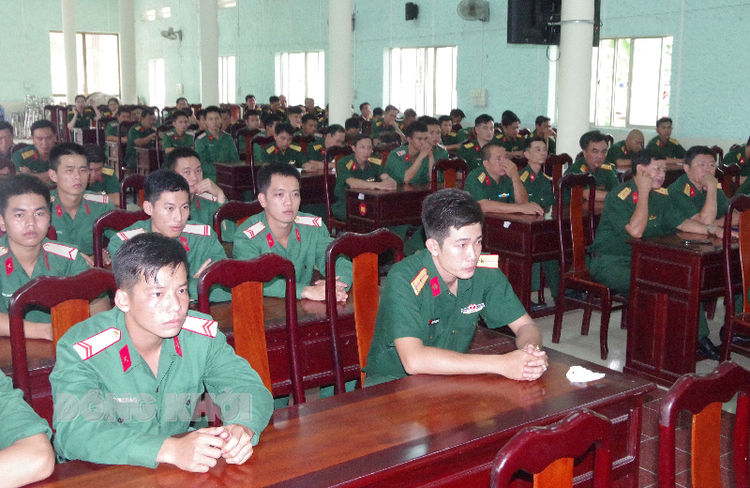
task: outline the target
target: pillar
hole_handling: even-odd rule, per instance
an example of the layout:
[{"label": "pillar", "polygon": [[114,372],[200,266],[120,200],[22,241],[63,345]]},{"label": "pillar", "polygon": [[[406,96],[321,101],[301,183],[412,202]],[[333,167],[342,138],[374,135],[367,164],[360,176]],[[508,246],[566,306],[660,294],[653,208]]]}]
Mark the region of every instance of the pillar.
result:
[{"label": "pillar", "polygon": [[346,119],[351,116],[354,95],[353,82],[353,37],[352,26],[353,0],[329,0],[329,47],[326,60],[327,70],[327,89],[329,108],[329,123],[337,123],[343,125]]},{"label": "pillar", "polygon": [[219,34],[217,4],[216,0],[200,0],[199,7],[200,49],[201,98],[200,103],[205,107],[209,105],[219,105],[218,55],[218,40]]},{"label": "pillar", "polygon": [[72,104],[74,103],[78,88],[77,83],[77,55],[76,38],[75,15],[75,0],[61,0],[62,25],[63,31],[64,47],[66,71],[66,80],[67,90],[66,88],[67,103]]},{"label": "pillar", "polygon": [[136,75],[135,36],[134,0],[118,0],[119,20],[120,77],[121,81],[121,103],[126,104],[137,104]]}]

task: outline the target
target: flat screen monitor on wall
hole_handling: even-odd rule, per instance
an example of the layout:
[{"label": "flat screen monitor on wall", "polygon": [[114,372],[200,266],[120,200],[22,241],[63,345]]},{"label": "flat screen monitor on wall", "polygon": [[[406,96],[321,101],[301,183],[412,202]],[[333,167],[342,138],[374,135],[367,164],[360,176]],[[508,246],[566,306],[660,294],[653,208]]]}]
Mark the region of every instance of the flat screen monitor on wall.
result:
[{"label": "flat screen monitor on wall", "polygon": [[[526,44],[559,45],[560,41],[561,0],[508,0],[508,17],[507,40],[508,44]],[[595,11],[594,22],[593,45],[597,46],[599,42],[599,36],[601,24],[600,19],[600,0],[594,0]]]}]

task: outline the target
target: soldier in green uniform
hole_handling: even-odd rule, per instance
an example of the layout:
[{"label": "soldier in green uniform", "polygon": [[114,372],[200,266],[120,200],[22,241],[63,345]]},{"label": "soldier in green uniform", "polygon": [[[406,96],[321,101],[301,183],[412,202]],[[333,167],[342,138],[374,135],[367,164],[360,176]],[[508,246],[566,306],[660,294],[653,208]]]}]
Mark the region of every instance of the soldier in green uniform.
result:
[{"label": "soldier in green uniform", "polygon": [[460,145],[457,152],[457,156],[465,160],[470,171],[481,167],[483,159],[482,154],[482,149],[488,144],[493,141],[494,135],[494,121],[490,115],[486,114],[482,114],[475,118],[474,130],[476,135],[476,140],[470,140]]},{"label": "soldier in green uniform", "polygon": [[750,138],[746,144],[747,145],[740,146],[727,152],[723,159],[722,163],[726,166],[737,165],[740,167],[740,175],[741,183],[744,184],[748,176],[750,176]]},{"label": "soldier in green uniform", "polygon": [[[440,123],[436,118],[429,116],[420,116],[417,120],[422,123],[427,127],[428,135],[428,142],[432,147],[434,161],[436,162],[441,160],[451,158],[446,148],[443,146],[442,141]],[[443,177],[441,173],[439,177]]]},{"label": "soldier in green uniform", "polygon": [[42,119],[33,123],[30,131],[33,144],[31,147],[25,147],[14,152],[11,157],[17,173],[28,173],[39,178],[46,183],[49,183],[48,171],[49,167],[49,155],[52,148],[56,144],[55,126],[48,120]]},{"label": "soldier in green uniform", "polygon": [[[296,297],[319,301],[325,300],[325,279],[311,283],[314,267],[323,274],[325,270],[325,252],[328,245],[332,240],[326,227],[319,216],[298,213],[300,198],[300,174],[293,166],[282,164],[272,164],[263,168],[258,174],[258,200],[264,208],[264,212],[251,217],[240,226],[235,234],[233,254],[236,259],[253,259],[267,253],[275,253],[294,262],[297,284]],[[341,258],[336,262],[337,286],[337,301],[345,301],[347,297],[347,288],[352,284],[352,266],[348,260]],[[264,285],[264,296],[285,297],[285,283],[283,279],[277,278]]]},{"label": "soldier in green uniform", "polygon": [[177,148],[192,148],[194,144],[194,139],[193,134],[186,132],[189,125],[189,119],[188,114],[182,111],[177,111],[172,114],[173,128],[163,133],[162,138],[162,145],[165,156]]},{"label": "soldier in green uniform", "polygon": [[[604,134],[598,131],[591,131],[582,135],[579,140],[579,144],[582,150],[583,158],[578,159],[565,171],[565,175],[572,174],[590,173],[595,177],[597,185],[595,195],[596,201],[603,201],[609,192],[619,185],[616,169],[612,164],[605,162],[608,149],[608,145]],[[584,198],[588,198],[588,190],[584,190]],[[566,196],[566,201],[569,197],[569,190]]]},{"label": "soldier in green uniform", "polygon": [[396,118],[399,112],[398,108],[392,105],[388,105],[385,109],[383,114],[383,118],[374,122],[371,127],[371,136],[376,145],[382,142],[391,142],[396,139],[395,135],[398,134],[403,142],[406,138],[396,122]]},{"label": "soldier in green uniform", "polygon": [[45,420],[39,417],[29,405],[24,401],[22,391],[13,389],[11,378],[1,373],[0,378],[0,415],[3,419],[4,425],[0,433],[0,469],[3,474],[3,485],[10,487],[18,487],[47,478],[53,471],[55,463],[54,452],[50,443],[51,429]]},{"label": "soldier in green uniform", "polygon": [[363,125],[361,118],[354,116],[346,119],[344,126],[345,130],[345,139],[349,145],[357,135],[363,133],[362,129]]},{"label": "soldier in green uniform", "polygon": [[[155,468],[159,464],[171,464],[188,471],[207,472],[221,456],[228,464],[242,464],[249,458],[272,414],[272,396],[247,361],[237,355],[210,316],[188,310],[188,264],[185,251],[175,240],[152,234],[145,234],[128,241],[113,258],[113,269],[118,288],[115,297],[116,308],[89,318],[69,330],[57,344],[55,366],[50,376],[54,403],[55,448],[60,459],[85,461],[102,464],[128,464]],[[197,428],[202,423],[193,421],[200,397],[206,391],[222,411],[222,426]]]},{"label": "soldier in green uniform", "polygon": [[315,139],[319,139],[317,134],[318,124],[318,119],[316,115],[311,113],[307,113],[301,117],[300,135],[307,137],[312,137]]},{"label": "soldier in green uniform", "polygon": [[58,186],[51,193],[51,200],[52,206],[51,223],[55,228],[58,240],[72,244],[77,247],[89,266],[93,266],[93,225],[97,218],[115,207],[106,195],[85,191],[89,177],[88,161],[83,147],[73,143],[61,143],[54,147],[50,155],[50,167],[49,172],[50,180]]},{"label": "soldier in green uniform", "polygon": [[107,196],[112,204],[119,205],[120,193],[120,183],[115,175],[113,167],[105,167],[104,162],[105,158],[103,150],[95,144],[84,144],[84,150],[88,161],[89,175],[87,189],[91,192],[102,194]]},{"label": "soldier in green uniform", "polygon": [[[307,153],[306,155],[307,161],[303,166],[304,169],[309,171],[318,170],[322,171],[324,167],[324,163],[326,158],[326,151],[331,148],[336,147],[343,147],[345,143],[345,130],[340,124],[333,124],[328,127],[328,131],[321,141],[314,141],[307,146]],[[333,167],[332,162],[328,167]]]},{"label": "soldier in green uniform", "polygon": [[514,112],[507,110],[502,113],[501,124],[502,134],[498,134],[492,142],[498,144],[504,147],[509,158],[519,158],[523,156],[525,145],[525,138],[519,134],[519,128],[520,120]]},{"label": "soldier in green uniform", "polygon": [[[594,241],[590,249],[591,257],[589,269],[593,278],[618,293],[628,296],[630,291],[631,246],[627,241],[633,238],[667,235],[680,231],[722,237],[723,230],[720,226],[705,225],[693,219],[684,217],[674,206],[667,190],[661,187],[665,176],[665,161],[654,156],[647,150],[642,150],[631,157],[636,172],[633,179],[619,185],[607,195]],[[718,351],[708,337],[708,327],[704,317],[701,313],[698,346],[699,351],[711,359],[719,359]]]},{"label": "soldier in green uniform", "polygon": [[263,108],[264,115],[269,115],[273,114],[279,116],[281,120],[286,120],[286,111],[281,106],[280,96],[273,95],[269,97],[269,105]]},{"label": "soldier in green uniform", "polygon": [[390,177],[400,184],[422,184],[430,182],[432,168],[435,163],[432,145],[429,141],[427,128],[422,122],[415,122],[406,128],[405,137],[408,144],[390,152],[386,164],[386,170]]},{"label": "soldier in green uniform", "polygon": [[535,129],[529,136],[528,138],[539,137],[545,141],[547,146],[548,154],[556,154],[556,143],[555,134],[551,128],[550,119],[551,118],[541,115],[535,119]]},{"label": "soldier in green uniform", "polygon": [[372,139],[368,136],[361,134],[355,137],[353,147],[354,153],[342,158],[337,162],[336,183],[334,194],[335,201],[332,205],[332,213],[338,220],[346,220],[346,190],[350,188],[355,189],[372,189],[395,190],[397,186],[397,182],[389,176],[382,165],[382,160],[372,156]]},{"label": "soldier in green uniform", "polygon": [[683,162],[685,155],[685,150],[676,139],[671,139],[672,127],[672,119],[668,117],[662,117],[657,121],[656,126],[657,135],[648,143],[647,148],[651,153],[660,158],[666,159],[667,163],[679,163]]},{"label": "soldier in green uniform", "polygon": [[[423,202],[422,219],[427,237],[427,249],[396,263],[389,273],[379,306],[374,333],[365,368],[367,386],[393,380],[412,374],[469,374],[494,373],[514,379],[531,381],[540,377],[547,368],[547,356],[541,349],[541,334],[516,297],[507,279],[498,268],[498,255],[481,255],[483,215],[479,205],[466,193],[456,189],[445,189],[429,196]],[[503,355],[485,355],[465,354],[481,317],[490,328],[509,325],[516,335],[517,350]]]},{"label": "soldier in green uniform", "polygon": [[68,120],[68,129],[81,128],[87,129],[95,126],[95,123],[101,118],[101,114],[95,104],[86,99],[85,95],[77,95],[75,99],[75,104],[73,108],[69,110],[67,118]]},{"label": "soldier in green uniform", "polygon": [[371,106],[369,102],[364,102],[359,105],[360,114],[360,118],[362,122],[370,122],[372,117],[372,113]]},{"label": "soldier in green uniform", "polygon": [[722,226],[727,210],[728,200],[715,177],[715,156],[712,150],[705,146],[693,146],[687,151],[683,168],[685,173],[668,187],[669,195],[675,208],[681,215],[682,219],[692,219],[706,225]]},{"label": "soldier in green uniform", "polygon": [[[140,234],[153,232],[179,241],[187,252],[190,299],[197,299],[197,278],[205,268],[213,262],[227,258],[226,254],[211,226],[188,220],[190,212],[190,188],[184,177],[168,169],[162,169],[151,173],[145,181],[143,210],[151,217],[146,220],[138,221],[126,229],[115,234],[110,240],[108,248],[110,255],[114,257],[119,248],[127,241]],[[211,301],[229,301],[229,295],[224,289],[214,289],[211,294]]]},{"label": "soldier in green uniform", "polygon": [[118,110],[117,120],[109,121],[105,127],[105,141],[127,143],[127,136],[119,137],[119,125],[123,122],[131,122],[131,110],[129,106],[123,106]]},{"label": "soldier in green uniform", "polygon": [[460,138],[457,132],[452,130],[452,122],[450,117],[446,115],[441,115],[438,119],[441,131],[441,142],[447,151],[454,151],[458,149],[461,142],[464,142],[464,139]]},{"label": "soldier in green uniform", "polygon": [[280,123],[275,125],[274,142],[268,145],[259,153],[259,157],[256,161],[256,165],[263,165],[280,163],[284,164],[288,164],[298,168],[304,168],[305,163],[307,163],[307,156],[302,152],[302,148],[299,145],[292,143],[294,131],[293,127],[287,123]]},{"label": "soldier in green uniform", "polygon": [[301,133],[303,111],[302,107],[294,106],[287,109],[287,122],[293,127],[294,131],[294,135],[300,135]]},{"label": "soldier in green uniform", "polygon": [[637,129],[633,129],[628,134],[626,139],[613,144],[608,151],[606,160],[615,164],[618,171],[628,171],[632,170],[631,155],[643,149],[644,145],[644,137],[642,132]]},{"label": "soldier in green uniform", "polygon": [[[0,180],[0,228],[5,234],[0,239],[0,258],[4,265],[4,274],[0,273],[0,336],[9,336],[9,324],[8,307],[11,296],[19,288],[38,276],[72,276],[90,268],[77,248],[45,238],[50,226],[50,194],[46,185],[38,179],[28,175],[17,175]],[[35,338],[52,339],[52,334],[49,314],[33,309],[26,315],[24,325],[26,338]]]},{"label": "soldier in green uniform", "polygon": [[195,140],[195,150],[198,154],[202,163],[204,176],[216,182],[216,170],[215,163],[220,162],[234,162],[239,161],[239,154],[233,138],[227,133],[221,130],[221,116],[219,108],[215,106],[210,106],[205,109],[206,113],[206,131],[199,135]]},{"label": "soldier in green uniform", "polygon": [[136,147],[141,148],[150,148],[154,147],[157,134],[155,127],[155,115],[152,109],[148,108],[144,108],[141,112],[140,122],[133,125],[130,129],[128,134],[125,159],[128,170],[135,171],[137,166],[137,156]]}]

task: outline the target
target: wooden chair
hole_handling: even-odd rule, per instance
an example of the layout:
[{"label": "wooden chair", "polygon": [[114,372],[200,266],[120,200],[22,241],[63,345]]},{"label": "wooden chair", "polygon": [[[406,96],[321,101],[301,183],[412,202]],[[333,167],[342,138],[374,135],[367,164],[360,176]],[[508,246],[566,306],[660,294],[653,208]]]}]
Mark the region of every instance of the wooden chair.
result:
[{"label": "wooden chair", "polygon": [[518,131],[519,136],[523,136],[521,137],[526,138],[531,134],[531,131],[527,128],[523,128]]},{"label": "wooden chair", "polygon": [[286,327],[290,364],[292,392],[296,404],[304,403],[305,399],[301,371],[301,359],[297,350],[299,343],[297,328],[296,277],[293,263],[277,254],[268,253],[249,261],[227,259],[212,263],[204,272],[198,282],[198,309],[204,313],[210,313],[209,295],[212,285],[222,285],[231,289],[232,297],[231,301],[234,343],[237,354],[245,358],[260,376],[265,386],[273,393],[271,376],[266,343],[265,324],[263,309],[263,284],[280,275],[284,277],[286,282],[285,308],[286,312]]},{"label": "wooden chair", "polygon": [[94,222],[93,229],[93,254],[94,266],[99,267],[103,267],[103,234],[105,229],[112,229],[120,231],[141,220],[146,220],[151,217],[142,210],[131,212],[125,210],[113,209],[103,214]]},{"label": "wooden chair", "polygon": [[[127,147],[127,143],[118,143],[118,165],[116,166],[119,181],[123,179],[127,173],[127,165],[125,156]],[[118,124],[118,136],[122,141],[122,138],[127,138],[130,129],[134,124],[134,122],[122,122]]]},{"label": "wooden chair", "polygon": [[718,166],[722,164],[724,153],[723,149],[717,145],[714,145],[709,148],[714,152],[717,162],[716,160],[716,165]]},{"label": "wooden chair", "polygon": [[387,164],[387,160],[390,152],[391,151],[401,146],[396,142],[392,143],[381,143],[374,147],[373,151],[373,155],[379,154],[381,159],[382,159],[383,167]]},{"label": "wooden chair", "polygon": [[573,161],[571,157],[566,153],[564,153],[557,155],[549,155],[546,160],[544,166],[544,173],[552,177],[553,188],[556,192],[559,186],[559,182],[563,174],[563,166],[566,164],[570,165]]},{"label": "wooden chair", "polygon": [[306,154],[307,152],[308,145],[314,141],[314,137],[312,136],[297,135],[293,137],[293,143],[298,145],[301,147],[303,154]]},{"label": "wooden chair", "polygon": [[[23,392],[26,401],[51,422],[52,405],[50,397],[43,392],[37,395],[38,401],[34,401],[27,359],[24,325],[24,317],[26,309],[31,306],[49,309],[51,313],[53,340],[55,344],[70,327],[88,318],[90,302],[105,292],[109,292],[112,300],[116,289],[115,279],[112,273],[103,269],[93,268],[76,275],[68,277],[48,276],[37,277],[17,290],[10,299],[8,310],[14,385]],[[45,395],[49,402],[44,400]]]},{"label": "wooden chair", "polygon": [[236,133],[236,141],[240,158],[244,160],[248,165],[251,163],[250,159],[252,155],[251,147],[253,138],[261,131],[258,129],[249,130],[241,129]]},{"label": "wooden chair", "polygon": [[[750,358],[750,345],[733,344],[732,339],[734,332],[750,334],[750,301],[748,301],[748,292],[750,288],[750,196],[744,195],[738,195],[730,200],[724,223],[723,246],[725,289],[724,303],[725,307],[724,338],[722,336],[722,347],[721,360],[729,360],[731,351],[738,352]],[[741,278],[741,286],[737,285],[736,275],[737,271],[732,249],[733,240],[731,235],[732,229],[731,219],[735,210],[739,212],[739,239],[738,243]],[[742,314],[735,314],[735,297],[742,295]]]},{"label": "wooden chair", "polygon": [[612,134],[608,133],[605,134],[605,139],[608,145],[608,147],[612,147],[612,146],[614,143],[614,138]]},{"label": "wooden chair", "polygon": [[360,369],[359,386],[363,386],[365,377],[364,369],[375,326],[375,322],[379,301],[379,281],[378,256],[392,249],[394,256],[394,261],[398,263],[403,257],[403,241],[394,233],[384,228],[367,234],[344,233],[332,242],[326,250],[326,296],[328,317],[331,325],[332,349],[335,375],[335,393],[344,393],[344,362],[340,352],[344,348],[338,343],[339,317],[336,299],[336,278],[335,263],[339,256],[343,255],[352,259],[353,269],[353,282],[350,292],[353,298],[355,323]]},{"label": "wooden chair", "polygon": [[741,166],[734,164],[728,166],[722,165],[717,168],[716,175],[727,198],[732,198],[741,184],[740,179]]},{"label": "wooden chair", "polygon": [[490,487],[495,488],[502,488],[514,486],[514,476],[520,471],[533,474],[533,488],[573,487],[573,471],[575,459],[584,455],[593,447],[594,460],[593,483],[594,488],[609,488],[611,484],[611,453],[610,449],[612,425],[610,421],[602,415],[587,409],[581,409],[574,412],[556,424],[541,427],[535,426],[524,428],[512,437],[500,450],[496,456],[491,471]]},{"label": "wooden chair", "polygon": [[237,201],[232,200],[227,202],[216,211],[213,217],[213,228],[220,240],[222,233],[222,225],[223,221],[228,219],[233,221],[240,225],[246,219],[263,211],[263,208],[257,200],[251,202]]},{"label": "wooden chair", "polygon": [[[431,191],[436,193],[438,184],[438,172],[442,172],[444,180],[444,188],[458,188],[463,189],[468,171],[467,163],[464,159],[457,157],[449,159],[442,159],[436,162],[432,168],[431,181]],[[460,180],[456,177],[459,172],[463,174]]]},{"label": "wooden chair", "polygon": [[750,471],[748,442],[750,415],[750,372],[731,362],[722,362],[712,374],[702,377],[693,373],[684,375],[677,380],[661,401],[659,415],[659,461],[658,478],[660,487],[675,487],[675,467],[676,435],[679,414],[685,410],[692,414],[690,452],[692,487],[721,486],[721,461],[722,403],[729,401],[738,393],[733,436],[733,462],[735,487],[750,487]]},{"label": "wooden chair", "polygon": [[328,167],[331,162],[335,163],[344,156],[354,153],[352,149],[349,145],[327,148],[325,155],[325,170],[324,185],[326,209],[326,222],[330,233],[334,235],[347,229],[347,222],[335,218],[332,213],[333,189],[330,188],[329,175],[333,171]]},{"label": "wooden chair", "polygon": [[[600,350],[602,359],[606,359],[608,354],[607,337],[611,310],[618,308],[622,310],[623,329],[627,321],[627,299],[621,295],[613,294],[608,287],[592,279],[585,264],[586,248],[593,240],[594,233],[595,199],[596,181],[592,174],[569,174],[561,180],[557,196],[557,222],[559,238],[560,260],[561,268],[559,293],[556,309],[553,332],[553,342],[559,344],[563,317],[568,305],[584,308],[584,313],[581,334],[588,335],[592,309],[599,310],[601,314],[600,333]],[[565,217],[563,196],[567,188],[571,188],[571,196],[569,206],[569,220]],[[567,289],[579,290],[587,293],[586,299],[582,299],[566,296]],[[589,189],[588,211],[584,216],[583,207],[583,192],[585,186]],[[612,301],[621,302],[620,306],[613,308]]]},{"label": "wooden chair", "polygon": [[121,181],[120,196],[120,209],[127,210],[127,197],[129,192],[137,192],[137,202],[139,207],[143,208],[144,196],[144,191],[146,176],[141,174],[130,174]]},{"label": "wooden chair", "polygon": [[258,191],[257,184],[257,173],[260,168],[255,161],[255,147],[256,145],[260,146],[261,150],[269,144],[274,142],[274,136],[266,136],[256,135],[252,140],[249,155],[248,155],[251,168],[252,186],[254,195],[257,195]]}]

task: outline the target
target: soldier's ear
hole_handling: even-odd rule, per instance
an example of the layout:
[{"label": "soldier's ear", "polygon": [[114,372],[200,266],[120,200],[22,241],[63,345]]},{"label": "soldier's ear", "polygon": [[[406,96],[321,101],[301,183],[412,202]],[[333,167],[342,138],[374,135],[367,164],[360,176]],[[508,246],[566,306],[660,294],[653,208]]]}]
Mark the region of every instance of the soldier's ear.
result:
[{"label": "soldier's ear", "polygon": [[431,255],[436,256],[438,255],[440,250],[440,246],[438,242],[433,238],[429,238],[425,241],[425,245],[427,249],[430,253]]},{"label": "soldier's ear", "polygon": [[4,219],[2,215],[0,215],[0,229],[2,232],[6,232],[7,231]]},{"label": "soldier's ear", "polygon": [[130,298],[126,290],[121,289],[117,289],[115,296],[115,306],[119,309],[124,313],[129,312],[130,308]]}]

